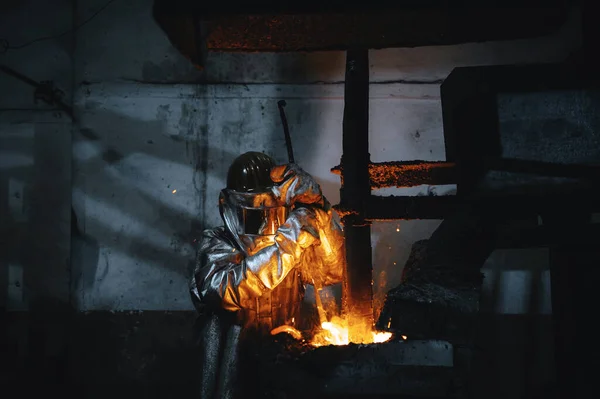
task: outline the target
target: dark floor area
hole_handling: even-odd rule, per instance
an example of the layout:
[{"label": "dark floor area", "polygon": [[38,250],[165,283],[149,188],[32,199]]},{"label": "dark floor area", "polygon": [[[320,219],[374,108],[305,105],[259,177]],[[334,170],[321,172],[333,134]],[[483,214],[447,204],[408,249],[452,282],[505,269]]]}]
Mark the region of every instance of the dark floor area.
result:
[{"label": "dark floor area", "polygon": [[102,312],[92,312],[73,315],[55,315],[57,319],[34,317],[25,313],[10,313],[8,317],[8,356],[4,366],[6,372],[3,381],[17,388],[28,397],[33,397],[40,393],[79,398],[136,397],[188,397],[192,394],[197,371],[193,340],[193,326],[196,316],[194,312],[126,312],[122,313]]},{"label": "dark floor area", "polygon": [[[6,337],[2,340],[6,345],[3,356],[1,382],[22,397],[51,396],[81,398],[118,398],[122,397],[173,398],[193,397],[198,379],[198,354],[194,344],[194,323],[197,316],[192,312],[137,312],[43,313],[39,314],[14,312],[2,315]],[[550,316],[496,315],[480,315],[472,367],[473,373],[471,388],[474,398],[551,398],[554,391],[552,341]]]}]

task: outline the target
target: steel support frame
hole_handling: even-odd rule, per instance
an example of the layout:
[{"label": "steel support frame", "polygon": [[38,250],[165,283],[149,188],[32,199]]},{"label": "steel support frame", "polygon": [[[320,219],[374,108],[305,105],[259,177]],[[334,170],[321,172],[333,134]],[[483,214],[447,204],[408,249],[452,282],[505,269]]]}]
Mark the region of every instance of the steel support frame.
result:
[{"label": "steel support frame", "polygon": [[342,185],[340,191],[340,205],[355,211],[342,217],[346,246],[346,256],[347,266],[344,281],[344,293],[343,304],[344,312],[359,315],[359,319],[364,321],[365,327],[373,325],[372,256],[370,222],[365,219],[367,200],[371,193],[369,169],[370,160],[368,136],[369,116],[369,64],[368,49],[355,49],[347,51],[345,79],[343,126],[343,153],[341,161],[342,169]]}]

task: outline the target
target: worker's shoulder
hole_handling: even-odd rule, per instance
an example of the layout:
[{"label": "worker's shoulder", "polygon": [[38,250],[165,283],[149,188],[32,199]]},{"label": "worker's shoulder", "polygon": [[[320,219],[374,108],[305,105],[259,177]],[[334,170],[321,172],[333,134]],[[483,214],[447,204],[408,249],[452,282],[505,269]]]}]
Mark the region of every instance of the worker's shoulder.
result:
[{"label": "worker's shoulder", "polygon": [[217,227],[204,230],[202,234],[203,238],[203,242],[208,243],[215,244],[213,243],[220,242],[229,245],[233,246],[233,242],[230,233],[226,230],[224,226]]},{"label": "worker's shoulder", "polygon": [[202,237],[213,238],[213,237],[217,238],[225,236],[227,234],[226,230],[224,226],[217,226],[219,227],[215,227],[203,230],[202,235],[204,236]]}]

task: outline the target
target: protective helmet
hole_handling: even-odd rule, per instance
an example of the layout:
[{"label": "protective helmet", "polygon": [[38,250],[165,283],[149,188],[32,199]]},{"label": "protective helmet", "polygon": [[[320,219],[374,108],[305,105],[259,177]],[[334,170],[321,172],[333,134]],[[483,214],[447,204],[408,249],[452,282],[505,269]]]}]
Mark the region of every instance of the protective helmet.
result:
[{"label": "protective helmet", "polygon": [[271,170],[276,164],[272,158],[265,154],[258,152],[247,152],[237,157],[232,163],[228,171],[227,180],[227,187],[221,191],[220,200],[220,211],[226,226],[235,237],[257,235],[261,236],[274,235],[280,225],[284,223],[289,213],[288,208],[280,203],[272,189],[274,184],[270,176]]},{"label": "protective helmet", "polygon": [[233,162],[229,168],[227,178],[227,189],[239,192],[256,192],[267,191],[273,186],[273,182],[270,177],[271,169],[276,165],[274,160],[266,154],[258,152],[247,152],[237,157]]}]

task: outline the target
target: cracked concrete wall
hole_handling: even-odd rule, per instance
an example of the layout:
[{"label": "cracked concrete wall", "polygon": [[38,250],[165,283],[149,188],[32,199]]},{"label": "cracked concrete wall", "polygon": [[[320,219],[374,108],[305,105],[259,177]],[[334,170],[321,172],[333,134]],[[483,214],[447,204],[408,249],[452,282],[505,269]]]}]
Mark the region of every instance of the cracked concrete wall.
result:
[{"label": "cracked concrete wall", "polygon": [[[341,160],[344,67],[344,52],[261,54],[210,53],[205,71],[198,71],[174,49],[152,19],[150,0],[113,1],[79,0],[76,9],[76,23],[82,23],[102,8],[101,12],[77,30],[74,64],[75,106],[78,122],[72,140],[74,226],[72,240],[72,271],[60,273],[70,284],[71,299],[79,310],[191,310],[187,287],[197,238],[202,228],[218,225],[217,192],[223,187],[227,166],[236,155],[247,150],[262,150],[284,163],[286,154],[276,102],[284,98],[288,103],[287,110],[297,161],[316,177],[333,204],[339,200],[339,178],[328,171]],[[576,15],[561,31],[550,36],[516,41],[371,51],[370,153],[373,161],[406,160],[444,160],[444,148],[439,85],[456,66],[532,63],[562,61],[579,47],[579,27]],[[408,221],[395,223],[374,223],[373,234],[376,296],[379,301],[387,289],[396,284],[413,242],[430,236],[440,221]],[[4,57],[39,80],[51,79],[67,89],[72,81],[67,36],[35,44],[29,53],[8,52]],[[38,8],[38,15],[17,4],[5,15],[18,25],[33,16],[58,15],[58,8]],[[69,24],[70,2],[62,2],[67,14],[38,27],[40,36],[62,32]],[[14,86],[8,86],[0,102],[5,109],[31,103],[31,99]],[[452,193],[453,187],[419,187],[401,191],[412,195]],[[35,32],[23,30],[11,43],[29,40]],[[400,190],[382,190],[375,194],[388,195]],[[2,84],[18,85],[3,76]]]}]

